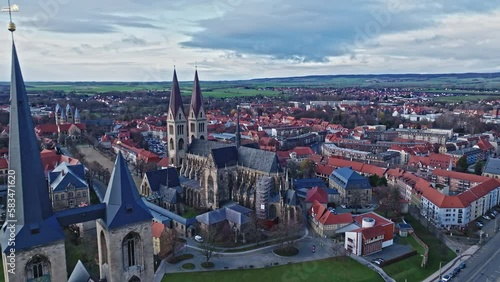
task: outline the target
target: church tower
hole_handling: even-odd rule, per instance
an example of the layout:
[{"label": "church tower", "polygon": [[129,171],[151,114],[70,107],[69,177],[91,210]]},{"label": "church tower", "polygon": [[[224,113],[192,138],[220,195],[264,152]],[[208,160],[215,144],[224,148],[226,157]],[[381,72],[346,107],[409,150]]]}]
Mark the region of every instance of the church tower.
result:
[{"label": "church tower", "polygon": [[66,112],[67,122],[70,123],[74,123],[73,114],[71,107],[68,103],[66,107]]},{"label": "church tower", "polygon": [[74,123],[77,124],[81,123],[81,119],[80,114],[77,107],[76,109],[75,107],[74,119]]},{"label": "church tower", "polygon": [[175,69],[174,70],[172,88],[170,98],[169,109],[167,118],[168,136],[168,153],[170,164],[180,168],[184,159],[187,145],[187,138],[188,134],[187,121],[184,111],[180,89]]},{"label": "church tower", "polygon": [[61,112],[62,110],[59,104],[57,102],[55,110],[55,120],[56,124],[61,124]]},{"label": "church tower", "polygon": [[[33,129],[33,124],[26,91],[20,67],[14,42],[12,46],[12,69],[10,89],[10,97],[11,101],[10,110],[9,163],[7,203],[7,219],[0,231],[0,239],[5,280],[9,282],[34,281],[67,281],[64,234],[53,212],[46,180],[37,142]],[[11,21],[9,27],[12,32],[16,29]]]},{"label": "church tower", "polygon": [[194,139],[200,139],[204,140],[207,136],[207,126],[206,128],[207,120],[203,104],[203,100],[197,71],[196,69],[195,74],[193,89],[189,111],[189,115],[188,119],[189,123],[189,134],[190,138],[189,140],[190,144]]},{"label": "church tower", "polygon": [[[153,247],[151,226],[152,222],[152,215],[141,198],[122,154],[118,154],[104,200],[106,207],[105,217],[96,221],[100,277],[108,282],[123,282],[154,281]],[[64,280],[51,280],[55,281],[66,281]]]}]

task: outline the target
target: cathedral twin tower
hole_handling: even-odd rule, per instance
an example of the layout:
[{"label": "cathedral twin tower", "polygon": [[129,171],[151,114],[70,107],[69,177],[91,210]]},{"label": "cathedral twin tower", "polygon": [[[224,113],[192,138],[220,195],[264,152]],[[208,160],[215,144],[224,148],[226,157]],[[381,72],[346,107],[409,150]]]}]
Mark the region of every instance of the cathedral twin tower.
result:
[{"label": "cathedral twin tower", "polygon": [[195,74],[194,82],[190,105],[187,114],[185,112],[178,81],[176,71],[174,71],[172,86],[167,120],[168,134],[168,149],[169,163],[176,167],[180,167],[186,155],[187,144],[196,139],[200,139],[204,140],[207,136],[207,120],[203,104],[203,100],[197,70]]}]

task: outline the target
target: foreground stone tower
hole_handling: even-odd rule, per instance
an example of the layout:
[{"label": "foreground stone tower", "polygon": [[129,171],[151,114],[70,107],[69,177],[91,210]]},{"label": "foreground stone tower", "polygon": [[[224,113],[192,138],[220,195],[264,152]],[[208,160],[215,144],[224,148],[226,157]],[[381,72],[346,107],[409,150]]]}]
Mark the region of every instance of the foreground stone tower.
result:
[{"label": "foreground stone tower", "polygon": [[63,231],[53,213],[46,181],[35,134],[25,87],[17,55],[15,44],[12,44],[12,72],[10,90],[11,103],[10,120],[9,161],[9,186],[7,205],[7,219],[0,232],[5,281],[11,282],[32,281],[67,281],[67,276]]},{"label": "foreground stone tower", "polygon": [[110,282],[120,282],[153,281],[154,277],[153,247],[151,226],[152,216],[138,193],[137,188],[128,169],[126,162],[121,153],[119,152],[105,196],[106,212],[105,218],[97,220],[96,224],[97,230],[100,274],[100,278]]}]

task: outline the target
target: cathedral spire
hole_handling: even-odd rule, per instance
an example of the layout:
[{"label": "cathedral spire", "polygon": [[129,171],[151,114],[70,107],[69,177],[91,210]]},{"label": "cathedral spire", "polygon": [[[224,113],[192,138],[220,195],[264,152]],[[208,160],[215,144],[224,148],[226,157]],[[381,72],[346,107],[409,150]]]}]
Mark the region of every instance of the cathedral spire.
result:
[{"label": "cathedral spire", "polygon": [[195,76],[194,81],[193,90],[191,98],[191,109],[194,113],[196,118],[197,117],[198,117],[199,112],[203,104],[201,89],[198,77],[197,69],[195,72]]},{"label": "cathedral spire", "polygon": [[[14,177],[14,187],[9,186],[8,199],[12,195],[15,199],[15,213],[7,213],[7,218],[1,235],[8,235],[5,227],[10,226],[9,221],[16,221],[16,250],[19,250],[63,239],[62,231],[53,215],[52,207],[39,149],[35,135],[29,103],[17,55],[15,44],[12,43],[12,69],[10,89],[10,97],[11,101],[10,110],[9,157],[9,175]],[[5,236],[2,241],[3,251],[9,248]]]},{"label": "cathedral spire", "polygon": [[180,108],[182,111],[182,99],[179,85],[177,77],[176,70],[174,69],[173,79],[169,106],[174,119],[176,119],[176,116]]},{"label": "cathedral spire", "polygon": [[105,195],[104,202],[106,205],[106,216],[105,221],[107,228],[112,229],[118,228],[130,224],[150,220],[152,217],[147,207],[146,207],[139,194],[135,183],[132,178],[126,162],[120,151],[117,156],[115,164],[107,190]]}]

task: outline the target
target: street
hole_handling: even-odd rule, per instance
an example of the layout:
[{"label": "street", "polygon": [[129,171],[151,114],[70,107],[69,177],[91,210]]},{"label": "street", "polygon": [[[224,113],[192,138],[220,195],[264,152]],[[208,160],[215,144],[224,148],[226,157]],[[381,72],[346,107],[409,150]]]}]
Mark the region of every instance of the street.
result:
[{"label": "street", "polygon": [[470,258],[467,261],[467,267],[458,275],[456,280],[461,281],[482,281],[500,281],[500,235],[495,234]]}]

